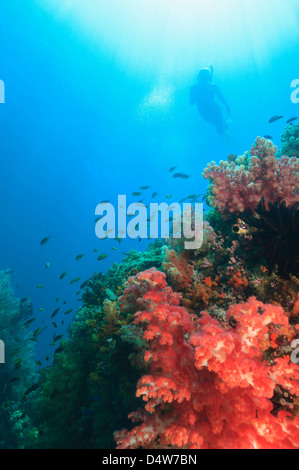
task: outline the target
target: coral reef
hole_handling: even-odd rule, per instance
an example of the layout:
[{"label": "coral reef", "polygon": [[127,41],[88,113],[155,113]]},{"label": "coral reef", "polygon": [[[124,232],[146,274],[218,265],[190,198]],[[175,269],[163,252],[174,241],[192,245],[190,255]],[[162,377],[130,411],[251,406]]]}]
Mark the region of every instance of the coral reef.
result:
[{"label": "coral reef", "polygon": [[5,448],[16,447],[17,443],[17,427],[19,430],[18,435],[22,432],[23,426],[23,422],[20,418],[17,423],[10,418],[17,411],[19,402],[31,382],[35,378],[33,357],[34,343],[31,341],[32,335],[26,328],[26,321],[32,313],[31,299],[25,298],[20,301],[15,295],[11,286],[10,277],[10,271],[0,271],[0,337],[5,346],[5,363],[0,365],[0,382],[1,386],[0,395],[0,448]]},{"label": "coral reef", "polygon": [[277,156],[287,155],[290,157],[299,157],[299,124],[294,125],[292,124],[287,126],[286,127],[281,136],[281,142],[282,146],[280,151],[277,154]]},{"label": "coral reef", "polygon": [[[113,431],[123,429],[114,434],[119,448],[295,448],[299,446],[299,367],[295,348],[299,338],[298,213],[299,162],[295,150],[297,126],[289,126],[285,132],[284,156],[269,140],[258,138],[250,151],[241,156],[230,155],[227,161],[208,165],[203,176],[210,180],[206,199],[209,205],[203,225],[204,239],[201,249],[184,250],[184,238],[161,240],[150,244],[144,252],[130,251],[119,265],[114,263],[106,274],[97,273],[81,285],[82,305],[75,315],[69,329],[69,337],[62,340],[51,365],[41,368],[36,378],[29,372],[27,383],[19,370],[25,361],[16,355],[1,383],[6,384],[1,396],[0,429],[10,429],[9,444],[24,448],[115,448]],[[29,357],[33,342],[26,327],[21,327],[20,318],[30,313],[30,303],[25,298],[20,305],[9,289],[8,276],[3,273],[0,277],[0,299],[4,321],[9,311],[17,326],[17,334],[11,328],[10,319],[3,339],[14,348],[26,341],[25,357]]]}]

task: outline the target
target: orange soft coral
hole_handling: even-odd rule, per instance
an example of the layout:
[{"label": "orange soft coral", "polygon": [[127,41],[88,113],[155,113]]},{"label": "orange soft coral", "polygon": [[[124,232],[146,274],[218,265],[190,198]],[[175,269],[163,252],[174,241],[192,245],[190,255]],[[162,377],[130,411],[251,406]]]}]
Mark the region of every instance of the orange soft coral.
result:
[{"label": "orange soft coral", "polygon": [[143,294],[144,309],[136,314],[135,322],[143,325],[149,348],[144,357],[150,366],[150,373],[139,380],[136,394],[144,399],[147,413],[142,412],[132,415],[142,423],[129,431],[123,430],[115,434],[118,448],[149,448],[170,446],[174,448],[297,448],[299,444],[299,419],[282,409],[274,417],[272,399],[279,387],[295,400],[299,393],[299,366],[289,362],[289,357],[280,357],[266,361],[264,353],[271,348],[271,332],[273,328],[289,329],[288,319],[281,307],[263,304],[253,297],[243,304],[230,306],[227,318],[234,318],[234,328],[224,327],[206,312],[202,312],[201,318],[189,314],[185,308],[179,306],[179,298],[165,282],[165,274],[152,270],[138,274],[137,285],[143,278],[147,286],[147,292]]}]

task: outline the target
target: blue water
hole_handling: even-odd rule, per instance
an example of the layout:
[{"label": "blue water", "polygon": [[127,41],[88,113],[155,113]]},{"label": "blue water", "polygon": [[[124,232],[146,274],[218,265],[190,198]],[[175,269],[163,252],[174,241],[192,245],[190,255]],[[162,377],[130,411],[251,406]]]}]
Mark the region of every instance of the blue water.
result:
[{"label": "blue water", "polygon": [[[132,248],[139,250],[145,249],[146,243],[126,239],[119,245],[116,241],[96,239],[94,228],[96,204],[108,199],[116,203],[118,194],[127,194],[129,203],[135,199],[130,194],[141,186],[151,185],[143,200],[150,203],[153,190],[158,193],[157,202],[164,202],[166,194],[172,194],[174,202],[193,193],[204,193],[207,184],[200,174],[209,161],[225,159],[231,153],[241,154],[250,148],[257,135],[270,134],[277,145],[286,120],[299,114],[299,106],[290,101],[290,82],[299,76],[298,66],[299,46],[298,36],[299,6],[291,0],[268,2],[270,9],[279,6],[282,13],[274,24],[263,31],[259,29],[256,43],[249,39],[249,31],[244,27],[243,36],[234,38],[236,43],[244,41],[244,52],[239,50],[234,61],[234,50],[223,50],[221,33],[212,24],[210,34],[213,39],[212,56],[208,58],[201,43],[198,48],[197,61],[189,64],[190,72],[176,68],[175,54],[162,72],[160,66],[148,65],[146,53],[142,55],[142,67],[138,68],[138,58],[132,57],[133,64],[116,54],[108,39],[97,42],[87,30],[79,27],[72,17],[56,15],[54,6],[49,8],[50,2],[26,0],[2,0],[0,6],[1,29],[0,76],[6,87],[6,103],[0,105],[0,173],[1,177],[0,194],[1,246],[0,269],[12,268],[13,283],[17,297],[27,296],[32,299],[36,320],[31,327],[47,326],[36,345],[39,358],[52,349],[48,346],[54,331],[50,318],[51,313],[66,300],[66,308],[78,308],[76,293],[81,283],[100,270],[105,271],[115,262],[120,262],[125,252]],[[231,107],[230,139],[225,139],[217,134],[214,128],[202,120],[195,109],[189,106],[189,89],[196,81],[196,70],[211,63],[215,66],[214,81],[222,91]],[[171,166],[192,176],[187,180],[174,180],[168,171]],[[71,317],[63,318],[61,314],[58,318],[59,332],[64,332]],[[286,118],[268,125],[269,118],[277,113]],[[98,263],[97,255],[107,251],[108,258]],[[40,247],[40,240],[47,236],[51,237],[46,245]],[[79,275],[82,280],[71,286],[70,281]],[[85,253],[83,260],[75,261],[75,255]],[[59,280],[62,271],[68,271],[67,278]],[[230,30],[234,32],[234,18],[232,13]],[[45,262],[50,262],[50,269],[45,268]],[[45,288],[37,289],[38,284],[44,284]],[[112,251],[113,245],[121,250]],[[96,247],[100,253],[92,253]]]}]

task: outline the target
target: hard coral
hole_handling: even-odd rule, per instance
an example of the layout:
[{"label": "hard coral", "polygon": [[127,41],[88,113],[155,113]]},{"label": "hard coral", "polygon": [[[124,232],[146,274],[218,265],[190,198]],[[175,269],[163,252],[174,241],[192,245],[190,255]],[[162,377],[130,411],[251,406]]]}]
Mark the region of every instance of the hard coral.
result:
[{"label": "hard coral", "polygon": [[[231,306],[228,311],[228,318],[235,318],[234,328],[225,327],[204,311],[200,319],[179,306],[179,296],[166,286],[165,275],[154,270],[138,274],[138,283],[142,277],[147,285],[147,291],[142,294],[147,307],[135,315],[135,323],[143,325],[149,348],[144,357],[150,366],[150,374],[141,378],[137,386],[137,396],[144,398],[147,413],[141,412],[131,415],[136,420],[140,420],[141,424],[130,431],[123,430],[114,434],[119,448],[164,448],[168,446],[175,448],[293,448],[299,447],[299,419],[282,408],[274,417],[272,399],[278,386],[294,395],[299,395],[299,368],[285,357],[270,358],[271,344],[271,328],[273,324],[283,334],[290,329],[287,317],[281,307],[266,305],[251,297],[247,303]],[[269,355],[266,362],[265,351]]]}]

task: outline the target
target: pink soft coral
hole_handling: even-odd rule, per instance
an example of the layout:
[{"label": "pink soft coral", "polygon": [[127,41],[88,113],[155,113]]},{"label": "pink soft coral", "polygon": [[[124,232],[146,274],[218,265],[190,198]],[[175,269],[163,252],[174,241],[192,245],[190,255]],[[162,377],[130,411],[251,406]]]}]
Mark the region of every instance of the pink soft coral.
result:
[{"label": "pink soft coral", "polygon": [[297,190],[299,185],[299,159],[295,157],[291,158],[284,156],[280,158],[274,157],[277,149],[271,142],[259,137],[258,137],[255,144],[250,151],[250,155],[246,153],[235,161],[221,161],[219,165],[214,162],[208,165],[204,172],[203,176],[210,181],[210,193],[209,200],[212,206],[217,208],[224,215],[231,213],[241,214],[246,208],[254,212],[263,197],[267,208],[269,203],[274,203],[278,201],[285,201],[288,207],[298,200]]}]

